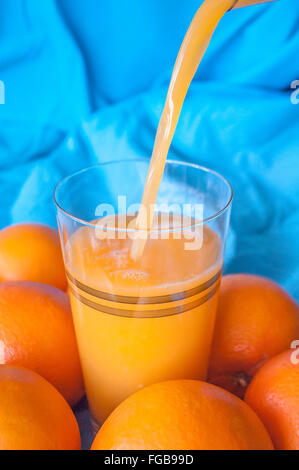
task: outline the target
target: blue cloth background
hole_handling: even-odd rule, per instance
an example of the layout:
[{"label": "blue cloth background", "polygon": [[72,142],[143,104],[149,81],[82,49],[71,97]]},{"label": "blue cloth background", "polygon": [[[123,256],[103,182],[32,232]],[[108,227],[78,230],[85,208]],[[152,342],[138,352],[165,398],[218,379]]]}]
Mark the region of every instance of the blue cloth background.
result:
[{"label": "blue cloth background", "polygon": [[[0,106],[0,228],[20,221],[37,221],[56,225],[52,195],[55,184],[64,176],[91,164],[133,156],[150,156],[157,127],[175,58],[187,27],[200,4],[201,0],[0,0],[0,78],[5,84],[5,104]],[[227,272],[245,271],[269,276],[284,286],[299,300],[299,128],[299,106],[291,103],[290,83],[299,78],[299,2],[295,0],[280,0],[273,3],[246,8],[228,13],[221,22],[188,94],[170,153],[170,157],[196,162],[220,171],[230,180],[235,193],[226,267]]]}]

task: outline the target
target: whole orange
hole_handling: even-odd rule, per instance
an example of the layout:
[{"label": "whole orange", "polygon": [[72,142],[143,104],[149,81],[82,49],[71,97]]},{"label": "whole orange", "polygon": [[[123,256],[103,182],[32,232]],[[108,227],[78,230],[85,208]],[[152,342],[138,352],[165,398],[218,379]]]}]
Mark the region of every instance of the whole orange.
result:
[{"label": "whole orange", "polygon": [[148,386],[132,395],[120,404],[108,418],[98,433],[92,445],[92,450],[223,450],[273,450],[270,437],[258,417],[243,401],[226,391],[207,383],[191,380],[174,380]]},{"label": "whole orange", "polygon": [[35,371],[44,377],[58,389],[72,406],[83,396],[83,382],[68,295],[54,287],[36,283],[26,282],[8,282],[0,284],[0,364],[19,365]]},{"label": "whole orange", "polygon": [[273,358],[264,365],[256,375],[248,388],[245,398],[246,402],[255,410],[267,428],[277,450],[299,450],[299,348],[296,352],[288,350]]},{"label": "whole orange", "polygon": [[221,285],[218,310],[210,360],[208,381],[224,388],[239,396],[244,398],[245,391],[253,376],[264,363],[272,357],[289,348],[292,341],[299,338],[299,307],[295,302],[281,287],[271,280],[258,276],[242,274],[224,276]]},{"label": "whole orange", "polygon": [[59,240],[58,232],[50,227],[40,224],[29,223],[10,226],[0,231],[0,281],[30,281],[43,283],[52,285],[63,290],[67,289],[67,284],[61,250]]},{"label": "whole orange", "polygon": [[23,368],[0,365],[0,450],[80,450],[80,437],[78,425],[72,410],[64,399],[54,387],[38,374]]}]

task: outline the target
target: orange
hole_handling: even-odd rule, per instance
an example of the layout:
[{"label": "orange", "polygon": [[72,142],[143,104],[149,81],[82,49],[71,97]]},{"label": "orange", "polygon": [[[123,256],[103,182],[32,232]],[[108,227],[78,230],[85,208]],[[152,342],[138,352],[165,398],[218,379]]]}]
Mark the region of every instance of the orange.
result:
[{"label": "orange", "polygon": [[0,281],[33,281],[52,285],[63,290],[67,289],[67,284],[58,233],[57,231],[45,225],[29,223],[10,226],[0,231]]},{"label": "orange", "polygon": [[80,450],[80,437],[78,425],[72,410],[64,399],[55,388],[39,375],[24,368],[0,365],[0,450]]},{"label": "orange", "polygon": [[188,380],[174,380],[148,386],[132,395],[120,404],[107,419],[94,440],[91,450],[255,450],[272,450],[273,446],[270,438],[262,423],[253,411],[241,400],[228,392],[217,387],[200,381]]},{"label": "orange", "polygon": [[245,398],[246,402],[255,410],[267,428],[273,440],[276,450],[299,450],[299,349],[296,351],[288,350],[273,358],[263,366],[254,378],[247,391]]},{"label": "orange", "polygon": [[210,360],[208,381],[224,388],[239,396],[244,398],[245,391],[253,376],[267,360],[290,347],[292,341],[299,338],[299,307],[295,302],[281,287],[271,280],[258,276],[242,274],[224,276],[221,284],[218,311]]},{"label": "orange", "polygon": [[36,283],[24,282],[9,282],[0,284],[0,364],[19,365],[35,371],[44,377],[58,389],[72,406],[83,396],[83,382],[68,296],[60,290],[54,287]]}]

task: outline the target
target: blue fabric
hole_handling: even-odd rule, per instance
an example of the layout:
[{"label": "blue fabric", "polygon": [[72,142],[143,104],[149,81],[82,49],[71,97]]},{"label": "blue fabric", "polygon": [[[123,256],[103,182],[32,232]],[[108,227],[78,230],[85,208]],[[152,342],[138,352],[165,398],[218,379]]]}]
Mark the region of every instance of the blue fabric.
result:
[{"label": "blue fabric", "polygon": [[[5,84],[5,105],[0,105],[0,227],[25,220],[56,224],[52,195],[55,184],[64,176],[90,164],[134,156],[149,157],[170,78],[171,71],[181,40],[201,1],[193,0],[74,0],[0,0],[0,78]],[[227,272],[245,271],[269,276],[283,285],[299,300],[299,168],[298,161],[299,139],[299,105],[292,104],[290,83],[299,78],[299,2],[295,0],[281,0],[271,3],[229,12],[221,22],[187,96],[169,157],[200,163],[219,171],[230,180],[235,193],[226,267]],[[166,9],[172,5],[171,15]]]}]

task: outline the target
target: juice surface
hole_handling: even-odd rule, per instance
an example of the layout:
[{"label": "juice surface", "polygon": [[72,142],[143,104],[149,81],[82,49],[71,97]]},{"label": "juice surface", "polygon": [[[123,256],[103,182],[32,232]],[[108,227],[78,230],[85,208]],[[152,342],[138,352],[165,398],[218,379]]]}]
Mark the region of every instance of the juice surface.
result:
[{"label": "juice surface", "polygon": [[136,264],[130,257],[131,240],[98,240],[94,227],[83,227],[73,234],[68,243],[67,268],[74,321],[90,408],[97,423],[101,423],[114,408],[126,397],[143,386],[163,380],[181,378],[205,379],[215,317],[217,297],[222,265],[222,244],[216,233],[207,227],[204,228],[202,249],[194,251],[185,250],[185,240],[149,240],[142,257]]}]

